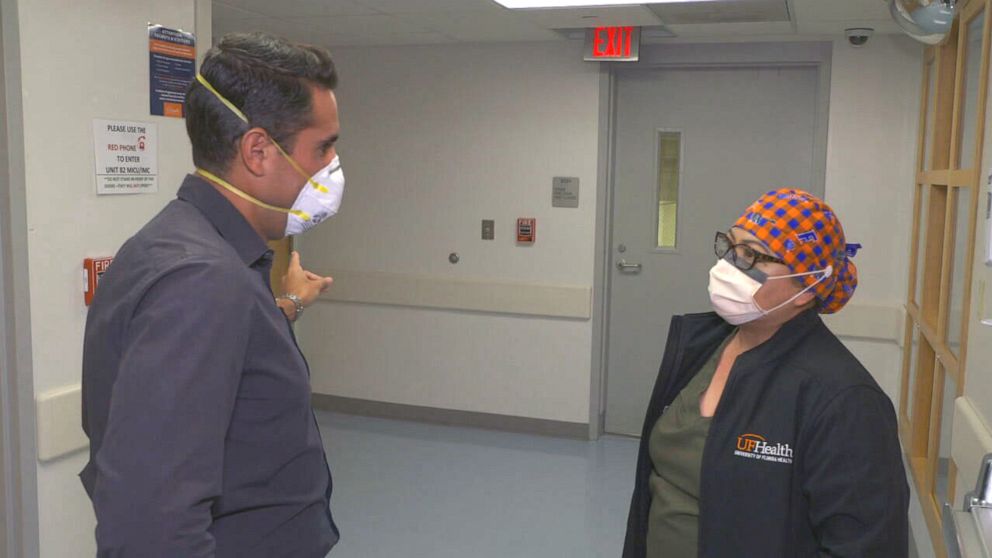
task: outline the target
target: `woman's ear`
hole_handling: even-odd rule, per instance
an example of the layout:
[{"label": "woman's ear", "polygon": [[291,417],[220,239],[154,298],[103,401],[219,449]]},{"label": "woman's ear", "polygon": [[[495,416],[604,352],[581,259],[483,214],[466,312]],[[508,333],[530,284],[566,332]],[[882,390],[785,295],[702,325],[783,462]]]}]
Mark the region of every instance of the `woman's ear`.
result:
[{"label": "woman's ear", "polygon": [[804,292],[796,298],[793,302],[796,307],[803,307],[815,301],[815,295],[812,290],[809,290]]}]

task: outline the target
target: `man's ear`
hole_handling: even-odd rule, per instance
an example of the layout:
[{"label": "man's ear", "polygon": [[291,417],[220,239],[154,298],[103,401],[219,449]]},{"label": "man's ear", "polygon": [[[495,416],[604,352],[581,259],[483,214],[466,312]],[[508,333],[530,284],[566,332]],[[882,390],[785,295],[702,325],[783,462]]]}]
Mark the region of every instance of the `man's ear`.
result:
[{"label": "man's ear", "polygon": [[242,136],[239,141],[239,155],[244,165],[249,172],[258,177],[266,175],[266,165],[267,159],[270,155],[273,145],[269,136],[264,129],[255,127],[251,129]]}]

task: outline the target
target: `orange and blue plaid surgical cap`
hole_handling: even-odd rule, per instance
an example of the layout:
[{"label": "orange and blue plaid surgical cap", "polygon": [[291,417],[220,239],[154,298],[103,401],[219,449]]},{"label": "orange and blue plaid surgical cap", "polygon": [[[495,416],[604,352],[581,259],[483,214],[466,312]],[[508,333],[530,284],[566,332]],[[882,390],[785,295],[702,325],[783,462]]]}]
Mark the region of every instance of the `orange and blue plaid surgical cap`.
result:
[{"label": "orange and blue plaid surgical cap", "polygon": [[[769,192],[753,203],[733,226],[749,232],[759,239],[772,254],[783,260],[794,274],[823,270],[830,266],[833,270],[832,275],[811,289],[819,301],[819,312],[825,314],[836,313],[852,298],[858,283],[857,266],[850,260],[861,246],[847,243],[841,224],[833,210],[822,200],[802,190],[786,188]],[[808,286],[816,282],[821,275],[808,275],[799,278]]]}]

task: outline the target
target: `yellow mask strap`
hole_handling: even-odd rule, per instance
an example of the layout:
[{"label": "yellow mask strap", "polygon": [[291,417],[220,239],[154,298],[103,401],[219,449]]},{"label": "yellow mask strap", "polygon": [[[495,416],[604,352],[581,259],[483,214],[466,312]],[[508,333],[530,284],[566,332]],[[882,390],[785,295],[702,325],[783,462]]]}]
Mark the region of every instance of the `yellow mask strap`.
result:
[{"label": "yellow mask strap", "polygon": [[[218,91],[199,73],[197,73],[196,79],[245,123],[250,125],[248,118],[240,109],[227,99]],[[327,189],[312,179],[292,157],[270,136],[272,142],[283,156],[300,175],[305,178],[310,185],[322,193],[328,193]]]},{"label": "yellow mask strap", "polygon": [[195,78],[216,97],[223,103],[238,117],[247,124],[249,121],[245,114],[231,102],[222,95],[198,72]]},{"label": "yellow mask strap", "polygon": [[311,218],[309,214],[303,211],[295,209],[287,209],[275,206],[265,203],[235,187],[225,180],[206,170],[197,168],[196,173],[226,189],[236,195],[254,204],[267,209],[275,211],[294,215],[304,221],[309,221]]}]

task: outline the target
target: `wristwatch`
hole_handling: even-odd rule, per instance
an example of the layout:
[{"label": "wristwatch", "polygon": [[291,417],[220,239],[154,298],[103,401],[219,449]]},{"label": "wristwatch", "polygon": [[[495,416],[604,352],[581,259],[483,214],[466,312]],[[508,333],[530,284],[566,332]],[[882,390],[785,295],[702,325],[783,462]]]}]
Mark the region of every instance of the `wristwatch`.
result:
[{"label": "wristwatch", "polygon": [[304,310],[303,300],[299,296],[289,293],[287,293],[279,297],[290,301],[294,304],[295,310],[295,314],[294,321],[299,319],[302,314]]}]

